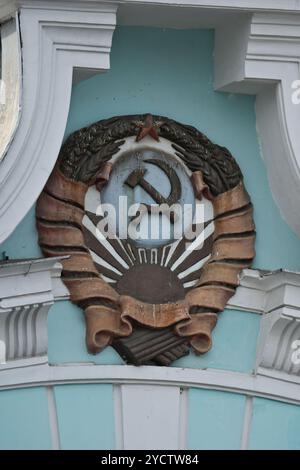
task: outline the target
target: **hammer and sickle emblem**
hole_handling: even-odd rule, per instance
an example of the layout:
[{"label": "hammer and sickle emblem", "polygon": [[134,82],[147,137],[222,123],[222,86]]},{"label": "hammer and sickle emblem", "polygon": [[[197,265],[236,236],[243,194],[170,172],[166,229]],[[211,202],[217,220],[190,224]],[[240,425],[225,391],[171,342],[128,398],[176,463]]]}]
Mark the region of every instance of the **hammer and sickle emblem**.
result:
[{"label": "hammer and sickle emblem", "polygon": [[[171,188],[170,195],[166,198],[158,191],[147,181],[143,178],[148,170],[141,168],[139,168],[133,171],[128,177],[124,183],[128,186],[133,189],[137,186],[142,187],[152,198],[158,205],[165,204],[169,207],[176,203],[180,199],[181,195],[181,183],[174,169],[169,166],[166,162],[160,160],[152,159],[147,159],[144,163],[150,163],[160,168],[167,176],[170,182]],[[172,223],[174,222],[174,217],[173,213],[169,216]],[[149,213],[151,210],[151,205],[145,204]]]}]

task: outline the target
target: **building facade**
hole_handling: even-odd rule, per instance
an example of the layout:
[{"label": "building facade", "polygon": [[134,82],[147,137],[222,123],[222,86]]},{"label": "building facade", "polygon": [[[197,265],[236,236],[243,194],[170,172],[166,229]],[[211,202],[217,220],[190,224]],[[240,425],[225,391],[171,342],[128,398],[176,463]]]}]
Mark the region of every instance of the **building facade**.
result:
[{"label": "building facade", "polygon": [[[0,449],[300,449],[300,406],[300,226],[298,214],[300,195],[300,139],[298,130],[300,119],[300,3],[293,1],[272,0],[140,1],[65,1],[22,0],[0,2],[2,58],[1,78],[0,159],[0,370]],[[254,260],[241,249],[237,290],[228,300],[212,333],[213,345],[209,351],[199,355],[192,349],[166,366],[152,362],[136,366],[110,342],[100,353],[90,354],[85,343],[86,327],[82,304],[71,302],[72,290],[61,273],[66,271],[65,251],[54,248],[60,245],[55,239],[51,257],[46,256],[36,215],[37,202],[57,161],[62,145],[74,132],[115,116],[143,116],[149,113],[192,126],[221,147],[226,147],[239,166],[252,204],[256,235]],[[145,141],[147,150],[154,139],[148,135]],[[161,143],[164,128],[157,129]],[[252,262],[242,263],[247,256]]]}]

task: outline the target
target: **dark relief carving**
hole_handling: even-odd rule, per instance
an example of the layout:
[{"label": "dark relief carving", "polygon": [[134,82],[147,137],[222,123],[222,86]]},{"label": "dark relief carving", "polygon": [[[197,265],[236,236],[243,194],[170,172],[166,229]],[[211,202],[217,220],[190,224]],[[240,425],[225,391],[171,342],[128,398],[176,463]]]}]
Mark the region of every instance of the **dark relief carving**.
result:
[{"label": "dark relief carving", "polygon": [[[161,116],[135,115],[116,117],[98,122],[72,134],[62,147],[57,165],[49,179],[37,203],[37,225],[39,233],[39,242],[45,256],[69,255],[69,259],[64,260],[62,277],[71,294],[71,300],[85,310],[87,330],[87,345],[90,352],[97,353],[111,343],[126,361],[139,365],[151,363],[166,365],[189,352],[190,344],[198,355],[207,352],[212,344],[211,333],[217,322],[217,314],[223,310],[239,283],[239,274],[243,268],[250,266],[255,253],[254,249],[255,231],[252,205],[243,184],[241,170],[228,150],[213,143],[197,129]],[[182,266],[171,271],[170,266],[184,251],[185,241],[184,237],[173,252],[167,265],[149,262],[151,251],[146,249],[144,254],[145,260],[139,261],[138,248],[129,241],[110,240],[112,248],[120,255],[131,260],[133,266],[127,271],[116,263],[112,255],[104,250],[82,222],[84,215],[96,226],[99,220],[95,213],[84,211],[84,199],[89,186],[95,183],[99,192],[109,180],[112,170],[111,157],[119,151],[126,137],[135,136],[137,141],[142,140],[147,134],[157,141],[160,136],[170,140],[176,153],[192,172],[191,179],[195,195],[199,200],[204,196],[213,202],[215,232],[209,236],[201,249],[192,253]],[[203,266],[187,275],[185,282],[195,281],[194,287],[185,287],[178,274],[208,255],[212,255]],[[89,248],[121,272],[121,278],[114,272],[96,262],[89,253]],[[148,186],[147,190],[158,203],[162,197],[158,189]],[[172,183],[174,200],[180,196],[180,186],[176,182],[177,175]],[[133,173],[125,184],[134,185],[133,176],[143,184],[143,175]],[[157,249],[157,260],[169,254],[168,246]],[[102,275],[112,279],[115,284],[109,284],[103,280]]]},{"label": "dark relief carving", "polygon": [[[140,128],[138,123],[144,120],[147,115],[129,115],[103,120],[73,133],[67,140],[63,146],[59,157],[61,170],[64,175],[72,179],[88,183],[99,170],[105,162],[109,161],[114,154],[118,152],[126,137],[138,134]],[[154,122],[162,123],[158,130],[158,135],[172,141],[177,154],[193,172],[198,170],[202,172],[205,183],[209,186],[211,193],[215,196],[235,187],[242,180],[242,175],[238,165],[228,150],[213,143],[203,134],[194,127],[182,124],[162,116],[153,116]]]}]

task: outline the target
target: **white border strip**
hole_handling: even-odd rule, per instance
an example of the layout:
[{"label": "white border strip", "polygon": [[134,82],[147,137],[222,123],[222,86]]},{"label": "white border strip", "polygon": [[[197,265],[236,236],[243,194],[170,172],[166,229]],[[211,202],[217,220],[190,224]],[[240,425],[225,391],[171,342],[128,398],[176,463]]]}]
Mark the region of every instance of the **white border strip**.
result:
[{"label": "white border strip", "polygon": [[52,450],[60,450],[60,440],[58,420],[57,413],[56,402],[53,387],[48,385],[46,389],[47,391],[48,410],[50,430],[52,443]]},{"label": "white border strip", "polygon": [[300,388],[298,384],[280,380],[275,378],[215,369],[204,369],[206,370],[144,366],[140,367],[119,365],[74,365],[70,364],[50,366],[46,364],[8,370],[3,370],[0,374],[0,390],[18,388],[54,385],[58,384],[91,383],[134,384],[149,384],[222,390],[249,396],[257,396],[280,401],[300,404]]},{"label": "white border strip", "polygon": [[250,434],[251,430],[252,419],[253,405],[253,397],[251,396],[247,396],[245,405],[244,418],[242,434],[241,443],[241,450],[248,450]]},{"label": "white border strip", "polygon": [[186,388],[181,388],[180,391],[180,398],[179,421],[179,445],[178,449],[183,450],[189,449],[188,448],[188,426],[189,404],[189,400],[188,389]]},{"label": "white border strip", "polygon": [[122,394],[121,385],[115,384],[113,387],[113,398],[114,406],[115,428],[115,432],[116,450],[124,450],[124,438],[123,413]]}]

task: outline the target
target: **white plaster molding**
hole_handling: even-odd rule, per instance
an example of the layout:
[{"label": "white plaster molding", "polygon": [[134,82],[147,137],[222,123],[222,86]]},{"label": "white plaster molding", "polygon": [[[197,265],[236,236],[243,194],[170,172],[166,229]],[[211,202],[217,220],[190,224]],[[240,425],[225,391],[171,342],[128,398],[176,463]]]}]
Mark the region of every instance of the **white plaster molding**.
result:
[{"label": "white plaster molding", "polygon": [[283,217],[296,233],[300,236],[300,221],[298,213],[298,209],[300,202],[300,135],[299,131],[300,113],[300,104],[293,103],[292,94],[296,90],[292,88],[294,81],[300,79],[300,14],[279,14],[267,12],[268,13],[256,13],[251,16],[247,16],[236,24],[228,23],[217,29],[216,34],[215,67],[215,86],[216,90],[257,94],[256,104],[257,126],[272,193]]},{"label": "white plaster molding", "polygon": [[[12,5],[20,9],[24,72],[23,102],[21,120],[14,139],[0,167],[0,196],[2,203],[0,207],[0,242],[6,239],[32,205],[43,186],[54,164],[61,143],[67,117],[72,79],[72,69],[80,69],[79,78],[85,78],[91,69],[101,71],[108,69],[112,34],[114,30],[117,4],[121,4],[121,17],[126,16],[126,9],[138,7],[145,10],[149,7],[165,6],[169,11],[181,11],[190,12],[187,16],[204,18],[207,23],[216,27],[216,89],[257,94],[257,121],[272,191],[283,216],[293,229],[300,234],[300,225],[297,208],[300,201],[300,139],[297,126],[300,116],[300,105],[294,105],[291,100],[293,81],[299,79],[300,3],[291,0],[237,1],[226,0],[186,1],[120,0],[104,3],[98,0],[72,1],[21,0],[14,2],[0,1],[3,8]],[[222,21],[221,11],[240,15],[232,21],[229,15]],[[160,22],[157,14],[151,20],[154,26]],[[201,15],[208,9],[211,13],[209,17]]]},{"label": "white plaster molding", "polygon": [[32,206],[44,186],[57,158],[64,134],[68,114],[73,72],[74,69],[82,69],[86,71],[104,71],[109,69],[109,59],[112,37],[116,21],[116,5],[111,3],[77,1],[70,6],[69,2],[59,1],[43,2],[24,0],[19,2],[20,29],[22,38],[22,54],[23,74],[22,107],[20,121],[12,141],[0,165],[0,243],[5,240]]},{"label": "white plaster molding", "polygon": [[92,365],[87,364],[76,364],[54,365],[44,364],[16,369],[1,370],[0,375],[0,389],[7,389],[65,384],[104,383],[118,384],[165,385],[186,388],[198,388],[222,390],[249,396],[255,396],[292,403],[300,404],[299,384],[264,376],[214,369],[187,369],[171,367],[139,366],[141,367],[118,365]]},{"label": "white plaster molding", "polygon": [[[139,5],[144,6],[166,6],[170,8],[190,8],[194,11],[197,9],[208,9],[215,10],[217,9],[235,11],[255,11],[288,12],[300,11],[300,5],[299,0],[117,0],[112,2],[127,6],[135,6]],[[0,11],[6,12],[7,15],[13,11],[15,7],[21,1],[17,0],[0,0]],[[63,3],[67,4],[78,3],[78,0],[64,0]],[[99,3],[99,0],[87,0],[85,1],[91,5]],[[47,2],[49,3],[49,0],[32,0],[32,2],[40,3]],[[112,0],[107,0],[108,4]]]},{"label": "white plaster molding", "polygon": [[248,269],[244,270],[237,293],[228,307],[262,314],[261,330],[258,343],[256,373],[252,375],[223,371],[186,369],[121,366],[95,366],[88,363],[48,366],[47,361],[47,313],[54,300],[69,299],[69,293],[60,279],[61,264],[54,258],[3,263],[0,267],[0,338],[8,347],[6,364],[0,364],[0,388],[13,388],[25,386],[52,385],[59,383],[86,383],[93,382],[159,384],[217,389],[280,400],[300,403],[299,387],[300,383],[300,365],[291,365],[292,343],[294,339],[300,339],[300,274],[287,271],[265,272]]},{"label": "white plaster molding", "polygon": [[285,11],[300,11],[300,4],[298,0],[119,0],[119,3],[137,5],[135,4],[154,5],[163,5],[184,7],[205,8],[210,8],[242,10],[256,11],[256,10]]},{"label": "white plaster molding", "polygon": [[[244,269],[235,295],[228,301],[227,308],[231,309],[260,314],[272,312],[277,310],[282,307],[293,309],[300,309],[300,273],[297,273],[283,270],[273,271],[262,271],[251,269]],[[70,295],[60,276],[61,272],[61,265],[58,263],[51,268],[51,275],[52,289],[55,301],[64,300],[69,300]],[[1,269],[5,268],[7,273],[13,266],[21,264],[26,273],[26,267],[31,261],[24,260],[17,263],[6,265],[0,265],[0,280],[1,278]],[[40,260],[33,260],[35,263],[42,262],[42,263],[53,260],[55,258],[43,258]],[[1,305],[1,294],[2,290],[0,287],[0,307]],[[19,305],[22,305],[23,299],[19,301]]]},{"label": "white plaster molding", "polygon": [[182,396],[180,387],[166,385],[136,384],[123,384],[119,386],[119,397],[115,393],[114,398],[119,398],[121,402],[116,406],[115,404],[115,410],[119,408],[122,431],[117,427],[116,431],[120,432],[120,436],[116,439],[120,446],[117,450],[152,450],[179,449],[180,440],[182,432],[180,418]]},{"label": "white plaster molding", "polygon": [[[0,370],[9,367],[23,366],[41,362],[47,362],[47,328],[46,321],[48,311],[54,300],[69,300],[69,292],[60,278],[61,265],[52,258],[37,260],[31,260],[5,264],[0,267],[0,340],[8,344],[7,337],[9,328],[18,339],[16,343],[11,343],[12,352],[7,351],[8,357],[16,360],[0,366]],[[261,330],[258,343],[256,371],[261,374],[284,380],[300,383],[300,366],[291,365],[291,344],[294,339],[300,339],[300,274],[287,271],[264,272],[250,269],[245,269],[241,277],[240,284],[234,297],[229,301],[227,308],[262,314]],[[31,319],[36,317],[40,319],[33,326],[42,342],[43,356],[37,351],[27,361],[25,352],[18,361],[17,357],[25,342],[29,343],[24,334],[24,323],[30,324]],[[289,374],[288,378],[277,374],[278,371]],[[291,324],[287,332],[285,327]],[[278,347],[281,352],[278,359]]]},{"label": "white plaster molding", "polygon": [[300,364],[295,363],[295,358],[300,358],[300,274],[282,270],[271,272],[264,272],[248,269],[243,272],[239,286],[235,295],[229,302],[228,307],[262,314],[259,336],[257,346],[255,371],[260,375],[272,377],[280,380],[293,382],[300,385]]},{"label": "white plaster molding", "polygon": [[59,262],[60,258],[49,258],[44,259],[26,260],[12,262],[8,261],[0,265],[0,339],[5,346],[6,352],[6,362],[0,364],[0,369],[20,367],[47,362],[47,316],[49,309],[57,297],[61,299],[65,295],[69,294],[59,277],[63,266]]},{"label": "white plaster molding", "polygon": [[[300,3],[292,1],[257,1],[241,0],[237,2],[228,0],[186,1],[165,0],[157,1],[134,0],[103,3],[99,0],[50,2],[39,0],[21,0],[17,2],[1,2],[2,7],[19,8],[20,12],[23,47],[24,85],[24,96],[21,120],[14,139],[0,168],[0,193],[2,204],[0,208],[0,226],[5,227],[0,234],[0,243],[7,237],[30,208],[43,186],[52,168],[59,150],[67,117],[72,79],[72,69],[80,68],[79,78],[84,78],[91,69],[101,71],[108,69],[112,34],[114,30],[117,4],[121,4],[123,9],[129,6],[151,6],[164,5],[171,9],[189,7],[191,11],[208,9],[213,12],[228,10],[240,13],[239,19],[232,24],[228,21],[217,22],[216,47],[216,89],[257,93],[257,120],[272,191],[283,216],[296,232],[300,234],[300,223],[297,216],[297,208],[300,201],[300,139],[297,127],[300,115],[300,105],[294,105],[291,100],[292,82],[299,78],[300,48],[299,17]],[[268,12],[250,14],[262,10]]]},{"label": "white plaster molding", "polygon": [[228,307],[262,314],[257,348],[256,363],[256,374],[272,377],[280,380],[289,381],[300,384],[300,364],[295,363],[295,348],[293,348],[294,341],[299,341],[299,353],[297,357],[300,357],[300,274],[282,270],[271,272],[264,272],[247,269],[243,272],[239,286],[235,295],[229,302]]},{"label": "white plaster molding", "polygon": [[[290,381],[297,382],[300,386],[300,364],[297,364],[293,359],[295,351],[293,345],[295,341],[299,342],[298,349],[300,351],[300,309],[296,310],[292,308],[284,307],[262,316],[260,332],[258,343],[257,358],[257,362],[256,366],[258,374],[270,376]],[[300,353],[297,356],[300,357]]]},{"label": "white plaster molding", "polygon": [[261,314],[268,313],[280,308],[285,307],[296,309],[300,309],[300,273],[285,270],[267,271],[251,269],[244,269],[240,279],[240,283],[235,295],[228,302],[227,307],[243,311],[247,311]]},{"label": "white plaster molding", "polygon": [[49,425],[51,437],[52,445],[52,450],[59,450],[61,449],[59,429],[57,410],[57,409],[54,390],[52,386],[48,386],[47,389],[48,414],[49,418]]},{"label": "white plaster molding", "polygon": [[243,427],[242,431],[241,440],[240,450],[248,450],[252,422],[253,408],[253,396],[247,396],[245,405],[244,414]]}]

